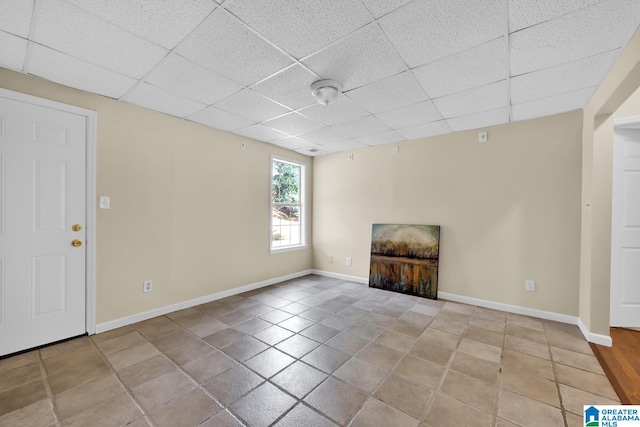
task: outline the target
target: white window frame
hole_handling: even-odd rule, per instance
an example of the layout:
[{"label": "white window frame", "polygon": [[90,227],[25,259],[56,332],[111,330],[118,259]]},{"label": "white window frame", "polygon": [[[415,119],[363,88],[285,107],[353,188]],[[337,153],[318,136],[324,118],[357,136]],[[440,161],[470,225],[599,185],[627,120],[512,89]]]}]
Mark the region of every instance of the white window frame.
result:
[{"label": "white window frame", "polygon": [[[307,249],[307,235],[308,231],[307,222],[307,211],[306,207],[307,203],[306,196],[307,198],[307,163],[275,155],[271,155],[269,167],[270,180],[269,193],[270,202],[269,217],[269,242],[270,254],[279,253]],[[274,161],[292,164],[300,167],[300,220],[300,243],[292,245],[273,247],[273,209],[274,205],[273,194],[273,165]]]}]

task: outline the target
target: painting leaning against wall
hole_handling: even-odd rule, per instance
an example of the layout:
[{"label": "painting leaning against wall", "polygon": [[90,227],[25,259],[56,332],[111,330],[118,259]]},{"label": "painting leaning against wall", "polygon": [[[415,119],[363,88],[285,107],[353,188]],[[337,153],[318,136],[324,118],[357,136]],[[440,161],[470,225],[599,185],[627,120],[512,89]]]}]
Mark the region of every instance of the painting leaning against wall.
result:
[{"label": "painting leaning against wall", "polygon": [[369,286],[382,289],[424,297],[437,300],[439,253],[440,226],[418,225],[373,224],[372,229],[371,257],[369,281]]}]

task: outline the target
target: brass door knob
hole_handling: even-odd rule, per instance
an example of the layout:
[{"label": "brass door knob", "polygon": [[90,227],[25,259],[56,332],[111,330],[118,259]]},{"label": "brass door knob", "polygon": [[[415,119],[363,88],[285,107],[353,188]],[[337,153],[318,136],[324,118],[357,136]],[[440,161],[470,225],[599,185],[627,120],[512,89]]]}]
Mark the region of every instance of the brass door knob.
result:
[{"label": "brass door knob", "polygon": [[82,226],[79,224],[75,224],[72,226],[72,230],[76,232],[80,231],[82,230]]},{"label": "brass door knob", "polygon": [[77,239],[76,239],[72,241],[71,244],[74,247],[78,247],[82,245],[82,241]]}]

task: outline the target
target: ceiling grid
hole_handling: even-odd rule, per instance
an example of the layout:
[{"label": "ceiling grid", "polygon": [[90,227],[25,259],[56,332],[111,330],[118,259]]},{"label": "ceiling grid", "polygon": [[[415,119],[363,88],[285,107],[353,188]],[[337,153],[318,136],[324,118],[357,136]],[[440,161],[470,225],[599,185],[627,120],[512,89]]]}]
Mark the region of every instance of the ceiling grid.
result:
[{"label": "ceiling grid", "polygon": [[[263,0],[180,0],[0,0],[0,66],[276,145],[308,155],[318,155],[491,126],[583,108],[640,24],[640,2],[636,0],[424,0]],[[318,79],[337,79],[344,90],[336,102],[327,106],[316,104],[308,87]]]}]

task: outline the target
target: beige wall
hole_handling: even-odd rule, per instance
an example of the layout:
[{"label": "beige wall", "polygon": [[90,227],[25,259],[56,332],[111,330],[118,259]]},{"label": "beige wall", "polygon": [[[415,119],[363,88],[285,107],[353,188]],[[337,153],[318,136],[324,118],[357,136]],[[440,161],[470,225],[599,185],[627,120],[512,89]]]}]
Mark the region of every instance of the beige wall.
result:
[{"label": "beige wall", "polygon": [[[354,152],[354,160],[349,162],[346,153],[317,157],[314,162],[314,268],[368,279],[371,223],[435,224],[441,226],[440,291],[569,315],[578,315],[582,112],[576,112],[489,128],[489,142],[478,144],[477,130],[401,143],[399,155],[394,156],[389,145]],[[536,280],[537,292],[524,292],[525,279]],[[353,257],[353,267],[345,266],[345,257]],[[328,256],[334,256],[334,264],[328,264]]]},{"label": "beige wall", "polygon": [[[249,140],[245,151],[239,149],[240,137],[148,110],[6,70],[0,68],[0,87],[97,111],[98,115],[97,194],[111,196],[111,210],[97,210],[97,324],[236,287],[310,269],[312,249],[269,255],[269,203],[270,157],[272,153],[307,162],[310,178],[312,173],[311,159],[274,146]],[[148,294],[141,293],[144,279],[154,280],[154,291]]]},{"label": "beige wall", "polygon": [[[442,224],[440,291],[573,315],[577,314],[591,331],[608,335],[609,264],[610,252],[610,145],[606,143],[611,115],[640,84],[640,31],[633,38],[584,111],[491,128],[489,144],[479,145],[474,131],[402,143],[399,157],[386,146],[355,152],[355,160],[349,164],[344,153],[314,159],[314,189],[313,260],[311,249],[274,255],[268,253],[268,165],[271,152],[311,162],[309,158],[251,140],[246,151],[237,149],[240,137],[10,71],[0,68],[0,87],[98,111],[98,157],[97,194],[112,196],[112,210],[97,212],[97,323],[105,322],[166,305],[311,268],[367,278],[371,222]],[[141,293],[142,279],[154,279],[154,290],[150,295]],[[524,279],[536,279],[538,292],[525,293]],[[640,102],[637,95],[623,108],[635,109]],[[343,265],[346,256],[353,257],[353,268]],[[335,264],[327,264],[327,256],[334,255]]]},{"label": "beige wall", "polygon": [[615,111],[614,116],[616,119],[621,118],[640,116],[640,87]]},{"label": "beige wall", "polygon": [[640,29],[631,39],[603,82],[598,88],[584,110],[582,137],[583,141],[581,245],[580,296],[579,312],[580,319],[592,333],[609,336],[609,323],[611,236],[611,204],[613,117],[621,106],[627,112],[639,103],[635,95],[629,102],[624,104],[640,85]]}]

